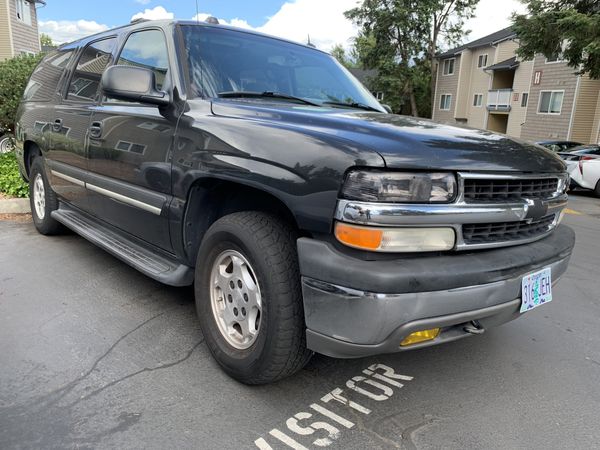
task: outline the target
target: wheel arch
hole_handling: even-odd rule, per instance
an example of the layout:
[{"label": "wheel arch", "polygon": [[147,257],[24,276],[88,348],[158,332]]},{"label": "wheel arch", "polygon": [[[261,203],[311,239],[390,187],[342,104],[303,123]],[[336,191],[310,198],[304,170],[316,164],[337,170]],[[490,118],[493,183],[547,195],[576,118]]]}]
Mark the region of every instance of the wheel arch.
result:
[{"label": "wheel arch", "polygon": [[23,144],[23,164],[25,172],[29,179],[32,164],[35,157],[42,155],[41,149],[36,142],[30,140],[26,140]]},{"label": "wheel arch", "polygon": [[195,262],[195,258],[203,238],[206,232],[214,222],[226,215],[243,211],[260,211],[274,214],[283,219],[298,231],[299,236],[307,236],[311,234],[300,228],[295,215],[282,199],[267,191],[242,183],[215,178],[205,178],[195,182],[189,189],[183,221],[183,231],[182,235],[185,254],[191,262]]}]

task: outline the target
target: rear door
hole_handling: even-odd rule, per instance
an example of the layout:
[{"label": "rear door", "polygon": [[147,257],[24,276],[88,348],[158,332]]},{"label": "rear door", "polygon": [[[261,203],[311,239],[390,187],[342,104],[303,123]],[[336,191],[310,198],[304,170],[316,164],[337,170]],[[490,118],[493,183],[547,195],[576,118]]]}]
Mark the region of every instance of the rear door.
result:
[{"label": "rear door", "polygon": [[[166,250],[171,250],[168,217],[168,204],[171,192],[171,150],[177,120],[167,114],[163,115],[157,106],[147,104],[124,102],[109,98],[104,98],[101,105],[95,108],[91,114],[88,154],[89,158],[89,177],[87,187],[93,214],[105,221],[135,236]],[[158,89],[169,89],[170,81],[169,61],[165,35],[161,29],[146,29],[129,34],[115,64],[147,68],[155,73]]]},{"label": "rear door", "polygon": [[65,85],[60,99],[50,111],[48,125],[49,132],[47,161],[50,171],[50,181],[53,188],[58,195],[73,205],[87,211],[90,209],[85,186],[88,166],[86,149],[88,131],[93,108],[98,100],[98,96],[101,76],[104,70],[112,61],[117,41],[116,37],[107,37],[88,44],[80,53],[75,67]]}]

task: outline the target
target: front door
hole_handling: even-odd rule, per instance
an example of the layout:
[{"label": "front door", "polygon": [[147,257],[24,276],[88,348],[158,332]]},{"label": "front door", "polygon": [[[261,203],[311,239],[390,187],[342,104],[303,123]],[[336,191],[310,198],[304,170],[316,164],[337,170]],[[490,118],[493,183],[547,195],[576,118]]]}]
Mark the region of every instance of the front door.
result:
[{"label": "front door", "polygon": [[[171,198],[171,150],[177,119],[164,117],[156,106],[124,102],[106,97],[100,106],[95,108],[91,116],[88,151],[89,157],[89,176],[87,186],[93,214],[105,221],[137,237],[166,250],[171,250],[168,217],[168,205]],[[132,33],[127,39],[116,64],[147,68],[155,72],[158,90],[169,84],[169,78],[167,48],[163,32],[155,28]]]},{"label": "front door", "polygon": [[46,158],[49,168],[50,182],[54,191],[73,205],[85,210],[89,210],[89,206],[85,186],[88,165],[87,160],[86,142],[93,107],[97,101],[101,76],[105,68],[112,60],[112,55],[116,46],[116,38],[108,38],[87,45],[80,55],[75,69],[59,102],[51,109],[48,127],[49,131],[48,150]]}]

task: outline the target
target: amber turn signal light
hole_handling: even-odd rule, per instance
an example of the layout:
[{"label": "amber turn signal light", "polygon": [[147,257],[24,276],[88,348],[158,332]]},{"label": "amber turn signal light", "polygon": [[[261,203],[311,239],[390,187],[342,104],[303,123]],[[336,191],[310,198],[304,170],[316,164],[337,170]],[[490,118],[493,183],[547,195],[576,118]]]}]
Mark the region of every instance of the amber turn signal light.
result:
[{"label": "amber turn signal light", "polygon": [[337,222],[335,228],[335,237],[341,242],[351,247],[370,250],[377,250],[381,245],[383,235],[383,231],[375,228],[359,227],[339,222]]}]

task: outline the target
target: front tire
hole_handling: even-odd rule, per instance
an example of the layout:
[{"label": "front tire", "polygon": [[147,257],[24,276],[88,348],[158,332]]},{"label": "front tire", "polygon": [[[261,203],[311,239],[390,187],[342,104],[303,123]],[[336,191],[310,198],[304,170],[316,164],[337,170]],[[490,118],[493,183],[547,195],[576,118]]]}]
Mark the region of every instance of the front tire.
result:
[{"label": "front tire", "polygon": [[52,235],[61,233],[64,230],[61,224],[51,217],[52,211],[58,210],[58,200],[54,192],[49,185],[41,157],[37,157],[33,162],[30,173],[29,193],[32,216],[34,224],[39,233],[46,235]]},{"label": "front tire", "polygon": [[596,183],[595,190],[594,189],[595,196],[600,198],[600,180]]},{"label": "front tire", "polygon": [[304,316],[294,229],[275,216],[261,212],[247,211],[228,215],[215,222],[206,233],[197,257],[195,284],[196,304],[202,330],[208,347],[219,364],[232,377],[246,384],[263,384],[273,382],[291,375],[304,367],[313,353],[306,348]]}]

